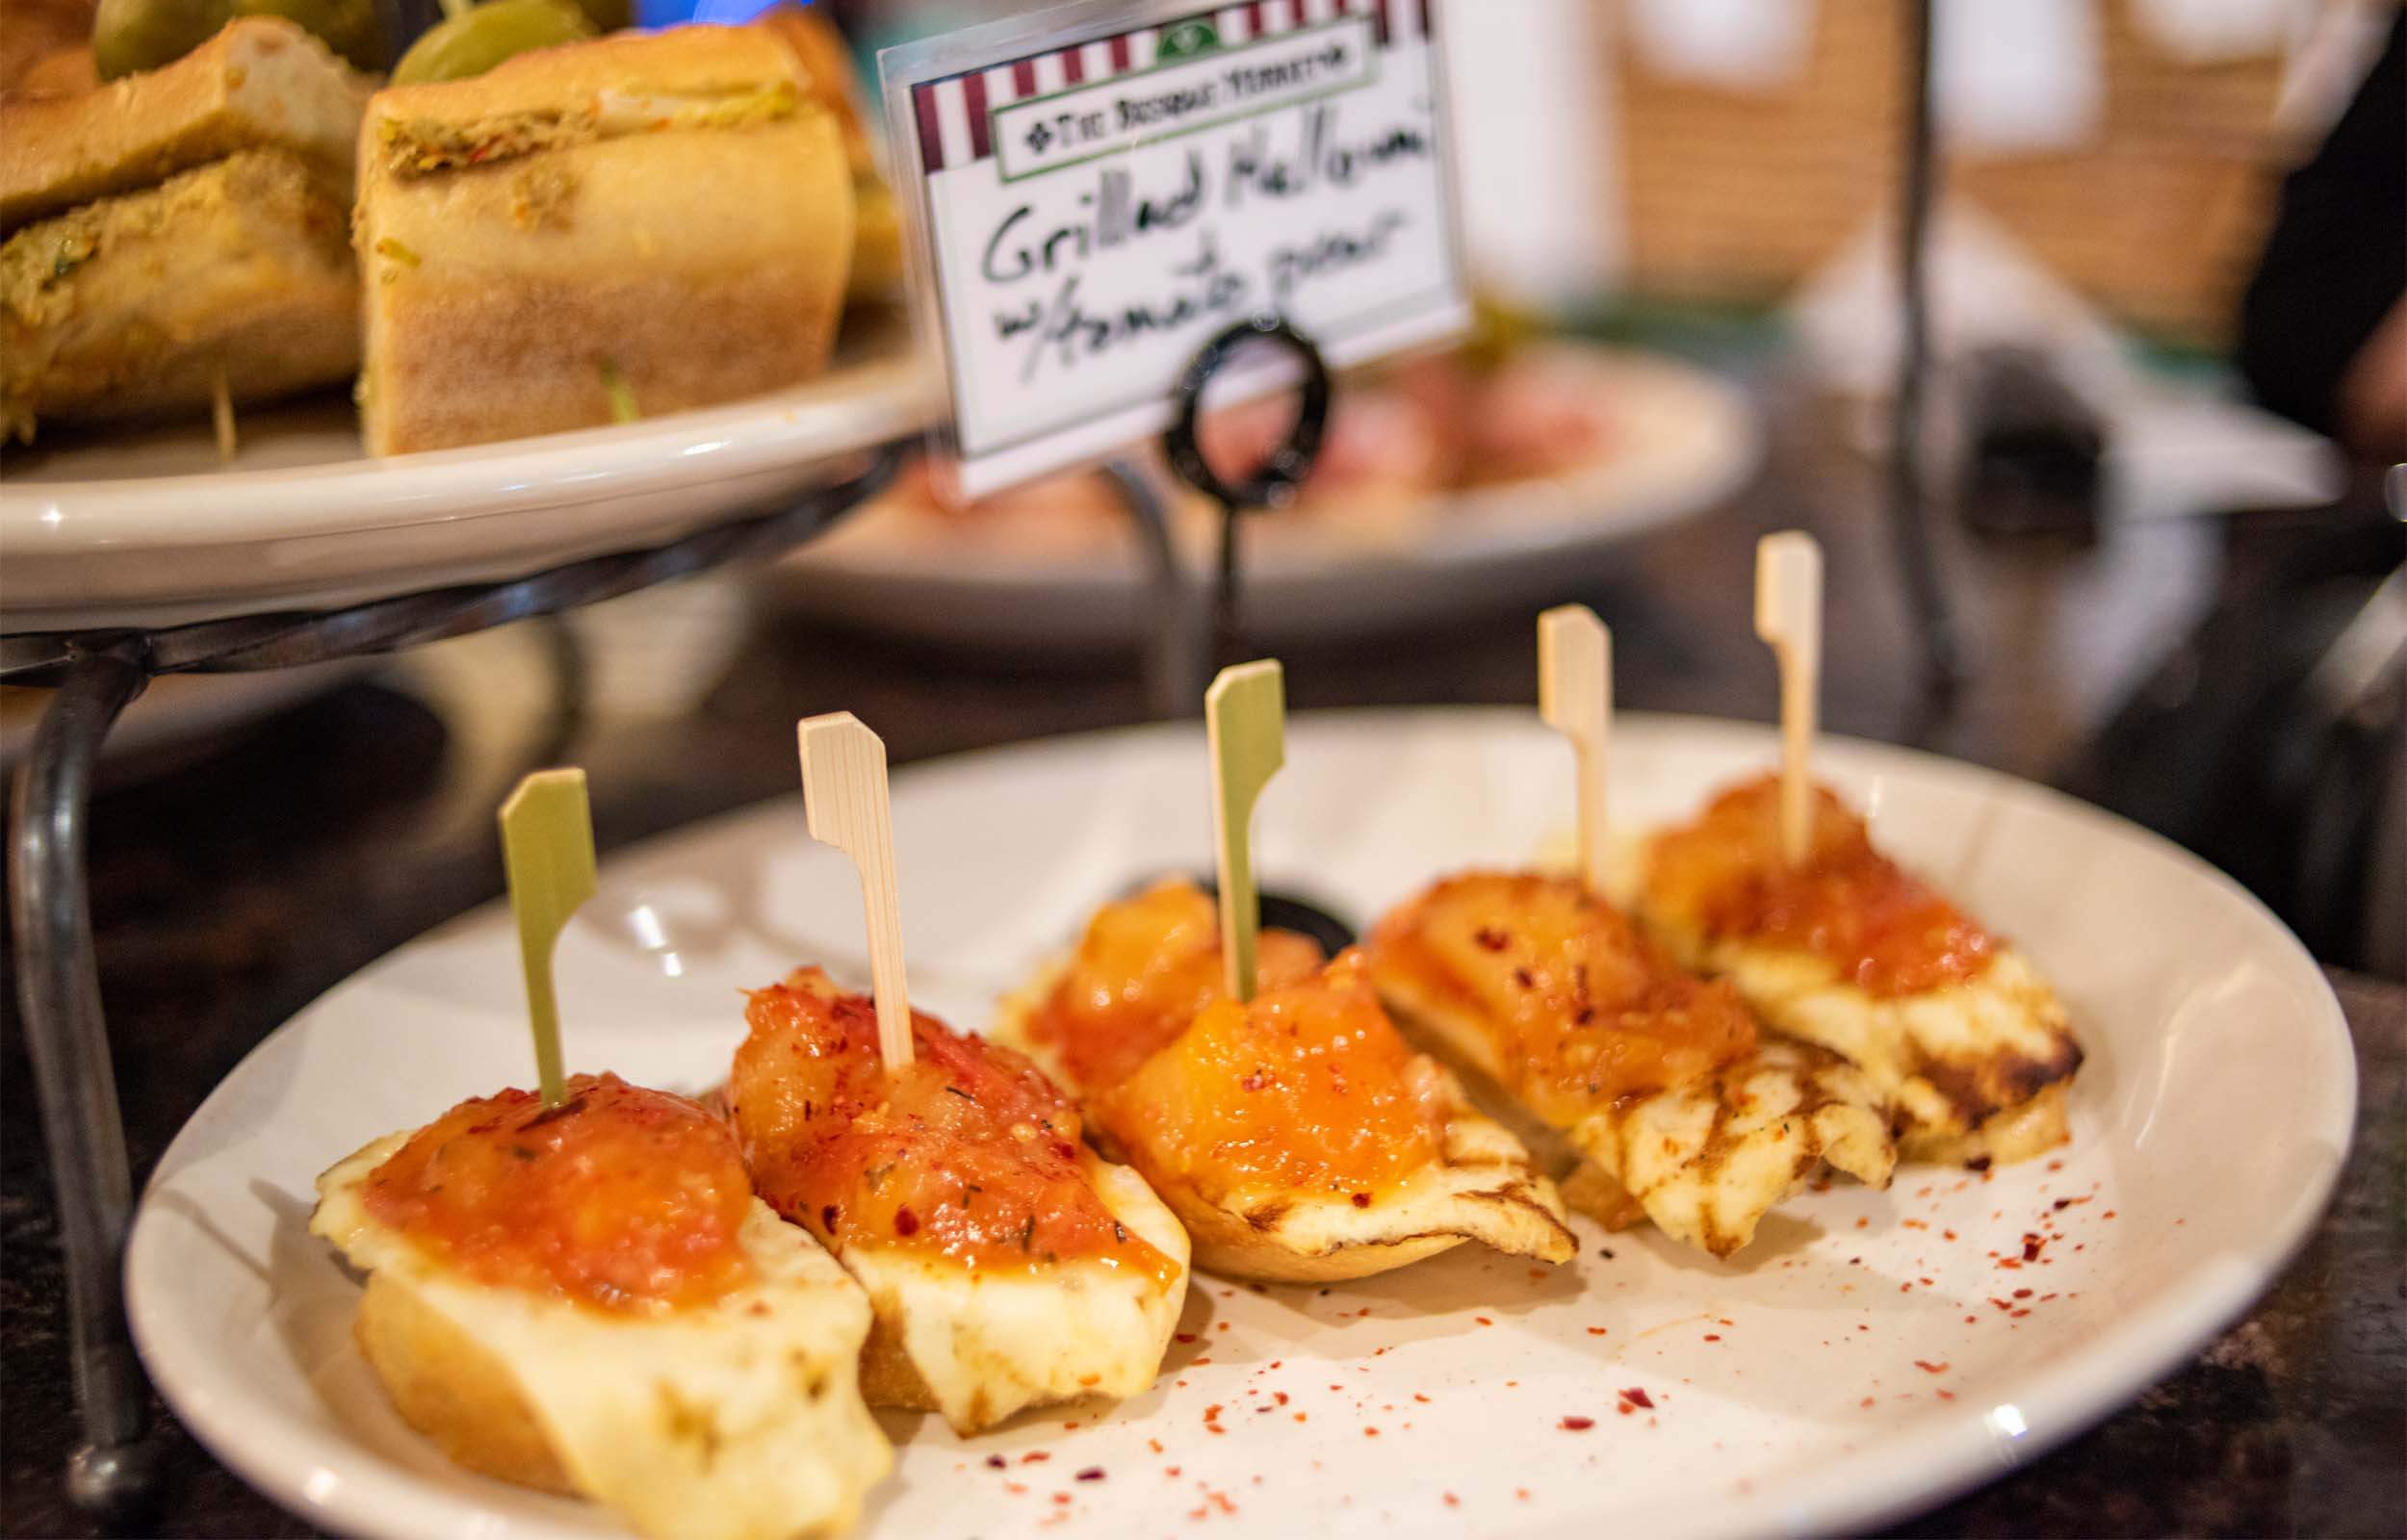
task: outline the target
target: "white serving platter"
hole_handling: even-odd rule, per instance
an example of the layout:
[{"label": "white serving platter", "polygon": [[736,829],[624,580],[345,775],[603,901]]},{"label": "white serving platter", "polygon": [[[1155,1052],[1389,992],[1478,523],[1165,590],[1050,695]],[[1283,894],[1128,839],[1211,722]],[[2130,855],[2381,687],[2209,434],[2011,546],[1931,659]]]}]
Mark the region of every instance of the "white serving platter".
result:
[{"label": "white serving platter", "polygon": [[364,454],[349,402],[333,397],[241,414],[240,450],[223,464],[206,423],[65,435],[0,455],[0,632],[161,626],[279,610],[326,608],[453,584],[511,578],[582,557],[658,545],[718,522],[771,510],[858,467],[860,450],[920,431],[940,408],[941,385],[913,351],[901,318],[878,312],[854,312],[828,373],[805,385],[732,404],[617,425],[377,460]]},{"label": "white serving platter", "polygon": [[[900,1459],[862,1521],[862,1536],[1400,1535],[1764,1535],[1852,1529],[1944,1500],[2071,1437],[2177,1367],[2266,1289],[2321,1212],[2345,1155],[2355,1100],[2353,1059],[2338,1002],[2300,944],[2234,883],[2165,842],[2098,810],[2013,779],[1893,748],[1829,741],[1820,770],[1869,814],[1877,840],[2024,947],[2058,987],[2089,1056],[2070,1101],[2074,1142],[2055,1158],[1987,1172],[1906,1167],[1886,1194],[1841,1185],[1793,1200],[1731,1264],[1581,1220],[1578,1262],[1553,1271],[1468,1247],[1355,1286],[1244,1288],[1199,1277],[1159,1383],[1130,1402],[1039,1411],[967,1442],[921,1416],[885,1415]],[[369,1139],[531,1075],[512,928],[492,907],[432,932],[347,981],[270,1037],[213,1094],[164,1157],[139,1208],[126,1267],[133,1327],[156,1384],[191,1430],[242,1476],[314,1523],[346,1534],[556,1540],[622,1532],[608,1513],[455,1470],[395,1417],[350,1342],[358,1283],[305,1228],[316,1172]],[[1073,937],[1093,904],[1153,872],[1200,866],[1210,847],[1201,728],[1169,726],[998,750],[908,769],[894,778],[893,823],[915,1002],[968,1026]],[[809,960],[862,982],[859,894],[842,857],[809,842],[799,804],[786,799],[615,855],[559,952],[570,1065],[686,1090],[715,1083],[741,1033],[739,990]],[[1259,863],[1268,884],[1317,899],[1359,927],[1438,872],[1522,860],[1568,824],[1569,752],[1528,712],[1436,710],[1299,717],[1260,814]],[[1773,734],[1755,726],[1635,716],[1619,721],[1611,755],[1614,817],[1633,827],[1686,814],[1713,787],[1771,762]]]},{"label": "white serving platter", "polygon": [[[1553,351],[1576,356],[1598,393],[1613,402],[1614,443],[1606,458],[1560,475],[1437,494],[1393,509],[1266,514],[1246,521],[1242,618],[1248,635],[1267,645],[1404,628],[1472,610],[1559,597],[1567,581],[1607,567],[1617,547],[1644,532],[1710,511],[1742,488],[1763,457],[1758,414],[1739,388],[1705,371],[1667,356],[1556,343]],[[1030,518],[991,522],[946,517],[889,500],[777,565],[769,581],[810,613],[890,633],[954,644],[1055,649],[1135,642],[1150,636],[1157,605],[1134,533],[1071,516],[1062,529],[1039,529]],[[1201,578],[1216,559],[1217,519],[1190,507],[1174,526],[1187,570]]]}]

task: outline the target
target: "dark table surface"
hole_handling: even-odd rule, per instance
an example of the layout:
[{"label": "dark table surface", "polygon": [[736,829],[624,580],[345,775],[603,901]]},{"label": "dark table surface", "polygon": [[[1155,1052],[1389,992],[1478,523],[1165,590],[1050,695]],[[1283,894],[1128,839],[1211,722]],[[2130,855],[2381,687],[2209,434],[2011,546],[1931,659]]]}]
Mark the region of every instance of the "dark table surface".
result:
[{"label": "dark table surface", "polygon": [[[490,809],[517,772],[568,758],[589,768],[604,850],[793,786],[791,722],[810,711],[850,707],[881,730],[896,762],[1027,736],[1138,721],[1147,711],[1131,655],[1047,659],[944,654],[826,630],[724,580],[607,607],[582,625],[589,690],[555,690],[562,629],[531,626],[447,646],[249,728],[117,767],[94,816],[91,867],[102,982],[137,1182],[204,1096],[251,1046],[304,1003],[403,939],[501,890]],[[2056,775],[2213,598],[2225,547],[2213,526],[2172,521],[2112,531],[2093,549],[1944,547],[1977,674],[1945,710],[1920,692],[1868,468],[1827,449],[1803,413],[1778,412],[1769,468],[1733,505],[1564,573],[1561,597],[1587,599],[1616,626],[1618,696],[1624,706],[1769,718],[1773,672],[1748,629],[1749,559],[1758,533],[1790,525],[1815,528],[1829,549],[1830,620],[1825,721],[1833,731],[1909,742],[2043,780]],[[2407,1530],[2407,989],[2342,973],[2333,978],[2356,1038],[2362,1098],[2356,1142],[2331,1212],[2269,1296],[2193,1362],[2083,1438],[1992,1485],[1900,1527],[1900,1534],[2398,1534]],[[63,1497],[58,1471],[75,1439],[55,1218],[12,990],[0,1094],[0,1527],[13,1536],[94,1533]],[[1388,636],[1285,649],[1291,706],[1529,701],[1534,691],[1528,609]],[[260,1537],[313,1532],[245,1487],[192,1443],[161,1407],[170,1479],[143,1533]]]}]

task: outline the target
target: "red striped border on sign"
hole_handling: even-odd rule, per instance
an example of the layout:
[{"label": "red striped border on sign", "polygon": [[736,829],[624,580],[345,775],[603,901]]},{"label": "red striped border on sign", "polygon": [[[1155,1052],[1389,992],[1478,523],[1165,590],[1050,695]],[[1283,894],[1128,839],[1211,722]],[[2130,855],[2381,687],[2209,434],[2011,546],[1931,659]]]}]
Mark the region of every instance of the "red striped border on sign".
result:
[{"label": "red striped border on sign", "polygon": [[922,167],[929,174],[991,157],[992,112],[1017,101],[1077,85],[1098,83],[1152,66],[1161,35],[1184,21],[1209,19],[1227,42],[1245,42],[1352,15],[1370,18],[1378,46],[1392,46],[1399,37],[1426,37],[1435,34],[1434,0],[1249,0],[1215,10],[1200,10],[1185,17],[914,86],[914,113]]}]

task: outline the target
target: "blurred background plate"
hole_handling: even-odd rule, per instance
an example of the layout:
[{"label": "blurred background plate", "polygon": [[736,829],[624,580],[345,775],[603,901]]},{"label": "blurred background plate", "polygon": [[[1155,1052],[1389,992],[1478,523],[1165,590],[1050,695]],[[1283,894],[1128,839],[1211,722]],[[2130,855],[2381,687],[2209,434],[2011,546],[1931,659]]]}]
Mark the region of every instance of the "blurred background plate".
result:
[{"label": "blurred background plate", "polygon": [[[1557,475],[1430,493],[1408,500],[1270,513],[1248,519],[1243,621],[1250,636],[1267,646],[1415,625],[1450,615],[1541,599],[1598,570],[1620,541],[1719,506],[1746,484],[1760,460],[1764,441],[1754,407],[1733,384],[1669,356],[1579,345],[1549,345],[1557,355],[1574,355],[1583,385],[1606,403],[1613,428],[1603,456]],[[1078,504],[1048,511],[1018,498],[1007,515],[945,514],[905,495],[892,496],[774,569],[771,582],[815,617],[926,640],[1053,651],[1135,641],[1149,634],[1154,611],[1139,546],[1125,519],[1081,487],[1056,482]],[[1217,517],[1190,501],[1175,508],[1174,530],[1191,575],[1208,575]]]},{"label": "blurred background plate", "polygon": [[828,372],[806,385],[728,405],[603,428],[379,460],[365,455],[349,402],[328,398],[241,413],[241,450],[222,466],[206,423],[69,437],[10,453],[0,484],[0,548],[8,552],[0,632],[168,625],[278,610],[326,608],[457,583],[509,578],[586,556],[657,545],[720,521],[775,510],[811,487],[858,468],[857,452],[921,429],[936,408],[938,386],[914,354],[899,316],[854,313]]}]

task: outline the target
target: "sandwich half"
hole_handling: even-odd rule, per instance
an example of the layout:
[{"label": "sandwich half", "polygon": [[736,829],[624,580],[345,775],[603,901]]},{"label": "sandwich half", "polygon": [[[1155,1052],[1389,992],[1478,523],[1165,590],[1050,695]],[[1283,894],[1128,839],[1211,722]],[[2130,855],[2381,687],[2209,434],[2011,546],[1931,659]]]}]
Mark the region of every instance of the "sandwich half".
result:
[{"label": "sandwich half", "polygon": [[368,84],[292,22],[265,16],[238,19],[183,60],[79,95],[0,98],[0,435],[31,440],[39,422],[153,417],[203,409],[219,398],[252,402],[348,378],[358,366],[358,283],[348,234],[352,158]]},{"label": "sandwich half", "polygon": [[365,274],[364,426],[370,451],[387,455],[587,426],[724,401],[805,380],[825,367],[839,323],[854,231],[853,179],[835,116],[812,102],[808,70],[789,44],[767,27],[684,26],[654,34],[622,34],[517,56],[475,79],[389,89],[373,97],[360,141],[355,237]]}]

